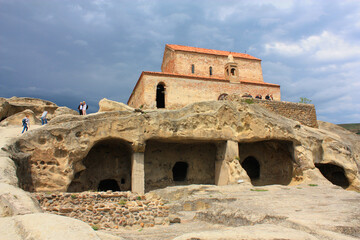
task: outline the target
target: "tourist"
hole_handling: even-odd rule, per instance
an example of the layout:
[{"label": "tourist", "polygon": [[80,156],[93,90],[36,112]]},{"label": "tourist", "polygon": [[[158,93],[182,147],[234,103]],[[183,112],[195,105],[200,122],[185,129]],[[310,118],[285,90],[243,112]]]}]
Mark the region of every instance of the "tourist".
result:
[{"label": "tourist", "polygon": [[88,106],[85,101],[83,101],[82,106],[82,115],[86,115],[86,111],[88,108]]},{"label": "tourist", "polygon": [[82,115],[83,113],[82,108],[82,104],[83,104],[81,101],[78,107],[79,114]]},{"label": "tourist", "polygon": [[42,113],[41,120],[42,125],[47,124],[47,118],[46,117],[48,112],[46,111],[45,111]]},{"label": "tourist", "polygon": [[26,129],[27,132],[30,126],[30,122],[29,117],[27,114],[22,120],[23,129],[22,132],[23,134]]},{"label": "tourist", "polygon": [[258,99],[262,99],[262,95],[260,94],[259,94],[254,98]]}]

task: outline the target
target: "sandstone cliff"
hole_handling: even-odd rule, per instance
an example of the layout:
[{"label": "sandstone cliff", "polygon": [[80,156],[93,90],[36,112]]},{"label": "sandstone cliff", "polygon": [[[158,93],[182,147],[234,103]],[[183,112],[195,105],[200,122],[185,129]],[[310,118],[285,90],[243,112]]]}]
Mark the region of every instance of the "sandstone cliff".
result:
[{"label": "sandstone cliff", "polygon": [[[360,190],[359,171],[359,136],[341,130],[330,124],[320,123],[320,129],[305,126],[293,120],[275,114],[258,105],[241,102],[219,101],[196,103],[179,110],[167,110],[137,111],[128,110],[97,113],[85,116],[65,115],[54,118],[47,126],[27,133],[17,140],[9,149],[18,166],[18,175],[21,176],[20,183],[23,188],[30,191],[43,191],[54,190],[59,191],[96,189],[101,178],[115,178],[114,175],[123,175],[116,181],[124,183],[123,190],[130,190],[131,170],[123,170],[130,167],[132,154],[138,152],[145,153],[145,183],[148,190],[171,185],[171,176],[165,172],[170,171],[176,162],[182,162],[179,154],[187,157],[189,168],[188,183],[213,183],[214,174],[211,166],[215,160],[211,156],[219,153],[219,144],[230,140],[239,144],[239,155],[237,159],[230,159],[227,163],[228,174],[227,184],[235,183],[239,180],[250,181],[256,185],[281,184],[295,184],[304,180],[325,179],[323,175],[335,183],[349,189]],[[241,164],[250,156],[254,157],[259,165],[261,174],[255,180],[246,173]],[[121,172],[114,170],[114,161],[123,166]],[[160,159],[170,166],[165,167],[155,159]],[[146,174],[150,171],[157,171],[157,174]],[[96,172],[101,168],[102,177]],[[103,163],[97,162],[102,155]],[[175,155],[170,153],[170,148],[174,152],[178,151]],[[165,155],[155,154],[162,151]],[[178,159],[172,162],[169,158]],[[106,160],[105,153],[109,155]],[[206,161],[214,161],[207,164]],[[190,169],[195,170],[191,174]]]}]

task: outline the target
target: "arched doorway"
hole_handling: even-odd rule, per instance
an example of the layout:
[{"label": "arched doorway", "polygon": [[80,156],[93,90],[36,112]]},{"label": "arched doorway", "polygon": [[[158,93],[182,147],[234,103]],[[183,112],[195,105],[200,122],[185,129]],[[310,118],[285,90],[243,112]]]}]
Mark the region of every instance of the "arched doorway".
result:
[{"label": "arched doorway", "polygon": [[259,179],[260,177],[260,165],[258,161],[257,161],[255,157],[250,156],[246,158],[241,164],[244,169],[247,173],[248,176],[250,177],[251,181],[255,181]]},{"label": "arched doorway", "polygon": [[316,163],[315,165],[320,171],[325,178],[329,180],[332,184],[346,188],[350,185],[348,180],[345,174],[345,172],[343,168],[339,166],[332,164],[326,164]]},{"label": "arched doorway", "polygon": [[173,168],[172,169],[173,177],[173,181],[185,181],[187,176],[188,163],[184,162],[176,162]]},{"label": "arched doorway", "polygon": [[118,190],[125,191],[131,190],[131,162],[132,150],[129,143],[119,139],[112,138],[100,141],[95,144],[88,153],[86,157],[82,160],[82,164],[87,168],[84,170],[76,173],[72,182],[68,188],[68,192],[78,192],[90,190],[99,190],[103,191],[107,190],[120,191]]},{"label": "arched doorway", "polygon": [[156,93],[156,104],[157,108],[165,108],[165,88],[163,83],[159,83],[157,86]]}]

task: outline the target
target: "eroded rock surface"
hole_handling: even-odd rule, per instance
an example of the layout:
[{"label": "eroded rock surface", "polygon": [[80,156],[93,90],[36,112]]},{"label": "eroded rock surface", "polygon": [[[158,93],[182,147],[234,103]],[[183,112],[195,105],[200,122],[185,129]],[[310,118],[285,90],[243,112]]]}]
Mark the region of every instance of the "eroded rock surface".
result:
[{"label": "eroded rock surface", "polygon": [[[216,166],[218,159],[215,155],[222,149],[218,146],[230,141],[238,144],[239,154],[237,158],[227,159],[226,167],[228,172],[225,183],[233,184],[239,181],[250,181],[255,185],[281,184],[287,185],[317,178],[326,180],[320,171],[334,183],[345,188],[359,190],[359,140],[359,136],[345,137],[323,128],[318,129],[304,126],[297,122],[270,112],[258,105],[241,102],[220,101],[195,103],[179,110],[117,111],[98,113],[85,116],[65,115],[57,117],[45,127],[28,133],[17,140],[9,149],[19,166],[18,174],[22,176],[20,183],[24,189],[32,191],[66,191],[74,186],[74,191],[94,190],[103,179],[116,179],[121,190],[129,190],[131,171],[130,167],[132,153],[136,152],[145,153],[144,162],[146,191],[166,186],[180,184],[215,184],[214,168],[208,166]],[[182,179],[181,169],[186,169],[188,175]],[[119,168],[122,163],[129,167]],[[180,170],[174,169],[177,164]],[[95,173],[101,171],[101,176]],[[156,174],[149,173],[157,170]]]}]

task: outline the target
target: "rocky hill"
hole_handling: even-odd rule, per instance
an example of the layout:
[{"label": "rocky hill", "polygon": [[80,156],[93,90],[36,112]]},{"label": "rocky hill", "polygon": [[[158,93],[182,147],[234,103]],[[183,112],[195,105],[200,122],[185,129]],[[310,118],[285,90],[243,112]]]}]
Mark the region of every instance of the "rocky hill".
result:
[{"label": "rocky hill", "polygon": [[358,124],[337,124],[340,126],[356,134],[360,135],[360,123],[356,123]]}]

